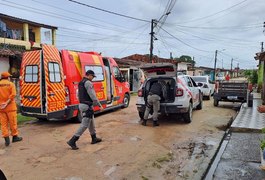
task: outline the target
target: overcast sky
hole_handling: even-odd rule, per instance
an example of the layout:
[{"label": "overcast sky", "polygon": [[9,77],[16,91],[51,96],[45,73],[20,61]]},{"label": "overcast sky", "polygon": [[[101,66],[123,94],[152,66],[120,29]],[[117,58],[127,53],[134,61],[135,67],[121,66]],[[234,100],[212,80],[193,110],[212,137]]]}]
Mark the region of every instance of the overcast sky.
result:
[{"label": "overcast sky", "polygon": [[231,69],[231,59],[233,58],[233,68],[237,66],[250,69],[256,68],[257,63],[254,59],[255,53],[261,51],[261,42],[265,40],[265,35],[263,32],[263,23],[265,20],[265,0],[177,0],[169,15],[164,15],[167,9],[169,0],[75,0],[81,3],[123,15],[129,16],[133,18],[127,18],[98,10],[66,0],[0,0],[0,13],[25,19],[36,22],[58,27],[56,44],[59,49],[69,49],[83,51],[95,51],[102,52],[104,56],[110,56],[120,58],[134,54],[149,54],[150,44],[150,39],[151,19],[161,20],[165,20],[164,24],[159,23],[155,30],[155,37],[159,40],[154,41],[154,54],[164,58],[169,58],[171,51],[174,58],[183,55],[193,56],[197,66],[201,66],[214,67],[214,61],[215,51],[218,50],[217,57],[217,67]]}]

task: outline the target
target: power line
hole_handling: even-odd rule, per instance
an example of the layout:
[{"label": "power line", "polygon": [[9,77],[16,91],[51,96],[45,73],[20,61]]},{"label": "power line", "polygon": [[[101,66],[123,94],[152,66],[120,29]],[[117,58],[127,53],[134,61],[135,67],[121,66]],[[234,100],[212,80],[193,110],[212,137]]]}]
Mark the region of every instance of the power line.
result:
[{"label": "power line", "polygon": [[106,24],[108,24],[119,27],[126,28],[124,27],[123,27],[119,25],[108,22],[110,21],[105,21],[92,17],[79,13],[75,11],[72,11],[68,9],[67,10],[59,7],[58,6],[54,6],[50,4],[46,3],[43,2],[43,1],[31,0],[33,1],[42,5],[43,5],[57,9],[61,10],[68,13],[70,12],[70,13],[84,17],[97,21],[102,22]]},{"label": "power line", "polygon": [[229,10],[249,0],[244,0],[227,8],[212,14],[199,18],[184,22],[181,23],[187,23],[197,21],[203,20],[207,18],[209,18],[216,15]]},{"label": "power line", "polygon": [[84,6],[95,9],[101,11],[112,14],[123,17],[131,19],[140,21],[145,22],[149,22],[148,20],[144,20],[144,19],[137,18],[130,16],[125,15],[111,11],[103,9],[93,6],[83,3],[73,0],[68,0],[68,1]]},{"label": "power line", "polygon": [[118,53],[121,54],[122,53],[129,48],[132,44],[134,44],[135,41],[139,39],[139,38],[147,28],[147,25],[145,29],[144,28],[142,32],[138,34],[136,38],[134,38],[134,40],[130,43],[128,43],[130,44]]},{"label": "power line", "polygon": [[[193,33],[191,33],[191,30],[184,31],[180,30],[180,28],[176,29],[173,30],[176,30],[185,34],[188,34],[203,40],[212,41],[220,41],[224,42],[231,41],[236,41],[238,42],[233,42],[233,44],[244,45],[249,46],[249,44],[243,44],[246,43],[252,43],[250,42],[256,43],[256,41],[248,41],[240,39],[232,38],[223,37],[211,34],[201,34],[202,36],[206,36],[209,38],[205,38],[198,35],[196,35]],[[193,28],[192,30],[194,30]]]},{"label": "power line", "polygon": [[240,30],[244,29],[259,28],[263,27],[260,23],[256,23],[256,24],[247,25],[243,26],[232,26],[216,27],[210,27],[194,26],[190,26],[176,25],[176,26],[185,28],[189,28],[194,29],[194,28],[201,29],[216,29],[214,30],[218,29],[217,30],[221,29],[219,30],[227,29],[231,29],[235,28]]},{"label": "power line", "polygon": [[177,40],[182,43],[186,45],[187,46],[199,51],[208,52],[212,52],[210,51],[202,50],[192,46],[186,43],[178,38],[171,34],[167,31],[161,27],[161,29],[169,35]]},{"label": "power line", "polygon": [[[135,28],[132,30],[127,31],[118,35],[107,36],[107,37],[103,38],[102,37],[102,41],[104,39],[108,39],[115,38],[119,37],[119,38],[123,36],[123,35],[127,35],[131,33],[134,33],[139,29],[143,28],[149,23],[145,23],[145,24]],[[82,34],[97,35],[102,35],[106,36],[106,35],[107,34],[102,34],[91,32],[84,31],[75,29],[68,28],[64,27],[60,27],[59,25],[59,28],[67,30],[76,32],[76,31],[84,33]],[[126,37],[127,39],[129,38],[127,37]]]},{"label": "power line", "polygon": [[[94,27],[101,28],[105,28],[105,30],[110,30],[115,31],[122,32],[122,31],[112,28],[105,26],[104,26],[101,24],[97,24],[85,21],[79,19],[71,18],[73,17],[62,16],[61,14],[57,14],[52,12],[46,11],[42,9],[38,9],[36,8],[30,7],[16,3],[5,0],[6,1],[9,3],[13,3],[12,4],[12,5],[8,4],[0,3],[0,4],[11,7],[22,10],[26,11],[30,11],[35,13],[45,15],[50,17],[54,17],[59,19],[68,20],[66,21],[76,22],[80,24],[88,25]],[[22,7],[17,7],[13,5],[14,3],[15,4]]]},{"label": "power line", "polygon": [[[177,0],[169,0],[164,12],[160,18],[157,22],[158,23],[160,23],[160,26],[161,28],[164,24],[167,18],[167,17],[171,12]],[[159,27],[155,33],[158,33],[160,29]]]}]

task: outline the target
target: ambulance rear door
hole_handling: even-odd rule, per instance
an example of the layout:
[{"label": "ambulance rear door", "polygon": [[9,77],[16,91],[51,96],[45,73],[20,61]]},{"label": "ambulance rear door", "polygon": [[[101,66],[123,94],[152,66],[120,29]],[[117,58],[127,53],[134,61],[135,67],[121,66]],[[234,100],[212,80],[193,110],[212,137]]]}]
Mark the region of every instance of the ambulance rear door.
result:
[{"label": "ambulance rear door", "polygon": [[56,47],[48,45],[44,45],[43,48],[43,61],[42,66],[43,71],[42,73],[43,81],[42,86],[43,84],[43,90],[46,90],[42,93],[46,98],[44,102],[43,101],[44,108],[44,112],[48,113],[47,114],[47,118],[50,119],[54,119],[64,118],[65,110],[66,93],[65,89],[64,80],[64,75],[63,71],[62,64],[59,52]]},{"label": "ambulance rear door", "polygon": [[43,113],[44,111],[42,101],[44,97],[42,95],[42,91],[43,91],[41,83],[41,59],[42,51],[40,50],[34,50],[36,51],[32,51],[24,52],[23,55],[20,73],[21,71],[20,78],[20,88],[21,108],[21,112],[23,115],[30,116],[40,117]]}]

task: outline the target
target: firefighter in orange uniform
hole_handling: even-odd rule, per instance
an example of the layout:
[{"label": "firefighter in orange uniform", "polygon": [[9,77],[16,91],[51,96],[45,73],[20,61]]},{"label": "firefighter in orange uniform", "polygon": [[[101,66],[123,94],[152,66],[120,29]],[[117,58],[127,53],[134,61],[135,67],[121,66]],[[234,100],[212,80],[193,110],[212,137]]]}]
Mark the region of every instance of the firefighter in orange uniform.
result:
[{"label": "firefighter in orange uniform", "polygon": [[11,135],[13,136],[12,142],[17,142],[23,140],[21,139],[23,138],[18,136],[17,122],[17,108],[15,100],[16,92],[16,90],[15,85],[8,79],[12,76],[7,72],[3,72],[2,74],[1,72],[0,89],[0,118],[1,126],[2,136],[5,140],[5,145],[9,147],[10,142],[9,135],[9,127],[11,131]]}]

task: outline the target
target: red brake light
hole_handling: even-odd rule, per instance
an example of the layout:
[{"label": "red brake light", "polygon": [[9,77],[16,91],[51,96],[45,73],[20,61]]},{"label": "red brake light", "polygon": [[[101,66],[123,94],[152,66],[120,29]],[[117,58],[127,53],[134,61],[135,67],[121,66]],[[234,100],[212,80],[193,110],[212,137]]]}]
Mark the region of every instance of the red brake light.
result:
[{"label": "red brake light", "polygon": [[176,95],[177,97],[182,96],[183,96],[183,89],[181,88],[177,88],[176,91]]},{"label": "red brake light", "polygon": [[138,96],[141,97],[143,96],[143,92],[142,89],[139,89],[138,92]]}]

